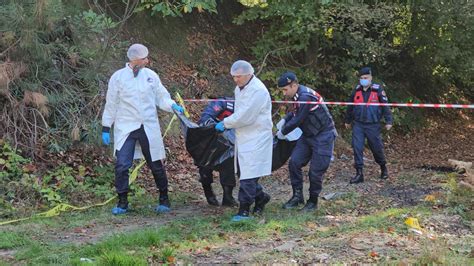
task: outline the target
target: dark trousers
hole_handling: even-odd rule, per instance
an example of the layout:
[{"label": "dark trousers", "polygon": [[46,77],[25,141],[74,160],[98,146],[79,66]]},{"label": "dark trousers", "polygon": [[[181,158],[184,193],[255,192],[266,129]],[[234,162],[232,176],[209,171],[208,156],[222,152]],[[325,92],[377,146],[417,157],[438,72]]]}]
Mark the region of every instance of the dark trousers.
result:
[{"label": "dark trousers", "polygon": [[264,197],[263,188],[258,182],[259,178],[255,178],[242,180],[240,180],[240,186],[239,190],[238,199],[241,205],[248,205],[250,206],[256,200],[258,200]]},{"label": "dark trousers", "polygon": [[148,138],[147,137],[143,125],[140,128],[130,133],[121,149],[116,151],[115,180],[115,186],[118,193],[126,193],[129,189],[129,170],[132,165],[136,142],[138,141],[148,166],[151,170],[156,184],[160,192],[165,192],[168,188],[168,181],[164,165],[161,160],[152,161],[150,151]]},{"label": "dark trousers", "polygon": [[380,165],[385,165],[386,163],[384,152],[383,142],[381,136],[381,127],[380,123],[364,123],[354,122],[353,125],[352,139],[352,143],[354,155],[354,167],[357,169],[362,169],[364,165],[363,158],[363,152],[365,144],[365,140],[367,137],[368,144],[376,162]]},{"label": "dark trousers", "polygon": [[213,183],[213,177],[212,172],[215,170],[219,172],[220,183],[223,187],[226,186],[235,187],[236,183],[234,169],[234,157],[228,159],[221,164],[217,167],[213,168],[199,167],[199,174],[200,176],[199,181],[204,185],[209,185]]},{"label": "dark trousers", "polygon": [[303,136],[299,139],[294,149],[293,149],[289,163],[290,181],[293,189],[303,189],[303,178],[302,167],[306,165],[310,160],[309,177],[310,185],[309,192],[310,196],[318,197],[322,189],[323,175],[329,167],[334,147],[334,142],[336,135],[335,130],[330,130],[317,134],[319,135],[309,137]]}]

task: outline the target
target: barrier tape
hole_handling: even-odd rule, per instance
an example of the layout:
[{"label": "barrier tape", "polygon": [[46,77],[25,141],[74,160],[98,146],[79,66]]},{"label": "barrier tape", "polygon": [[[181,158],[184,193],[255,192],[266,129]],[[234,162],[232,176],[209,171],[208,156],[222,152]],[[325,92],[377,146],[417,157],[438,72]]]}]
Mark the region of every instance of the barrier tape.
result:
[{"label": "barrier tape", "polygon": [[[44,212],[33,215],[29,217],[12,220],[0,222],[0,226],[18,222],[28,220],[34,218],[45,218],[50,217],[57,216],[63,212],[75,210],[85,210],[93,207],[97,207],[106,205],[116,198],[118,196],[114,196],[103,202],[87,206],[79,207],[64,203],[61,203],[49,210]],[[131,184],[137,179],[138,173],[141,168],[145,163],[145,160],[142,160],[134,169],[130,175],[129,180],[129,184]],[[166,136],[172,124],[176,119],[176,115],[174,114],[167,127],[163,135],[163,139]],[[177,92],[176,98],[182,107],[184,108],[184,102],[181,96]],[[189,118],[189,113],[185,110],[185,115]]]},{"label": "barrier tape", "polygon": [[[364,103],[342,102],[335,102],[331,101],[323,102],[299,101],[291,101],[275,100],[271,103],[282,104],[291,104],[295,103],[304,104],[315,104],[338,105],[347,106],[352,105],[375,106],[382,106],[405,107],[428,108],[447,108],[470,109],[474,109],[474,104],[441,104],[419,103]],[[212,99],[184,99],[185,102],[206,102],[225,101],[229,101],[233,102],[236,100]]]},{"label": "barrier tape", "polygon": [[[109,203],[118,196],[114,196],[104,201],[104,202],[87,206],[79,207],[64,203],[61,203],[49,210],[41,213],[35,214],[29,217],[12,220],[0,222],[0,226],[18,222],[28,220],[34,218],[45,218],[50,217],[57,216],[61,213],[73,210],[85,210],[90,208],[95,207],[103,206]],[[136,180],[139,170],[143,165],[146,161],[142,161],[132,172],[130,176],[129,184],[131,184]]]}]

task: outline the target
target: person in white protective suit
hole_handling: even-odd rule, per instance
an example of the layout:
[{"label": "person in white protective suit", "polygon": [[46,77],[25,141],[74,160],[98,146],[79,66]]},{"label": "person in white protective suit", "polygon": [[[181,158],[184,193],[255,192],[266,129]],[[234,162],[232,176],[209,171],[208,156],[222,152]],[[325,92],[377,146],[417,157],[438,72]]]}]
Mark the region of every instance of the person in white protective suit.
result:
[{"label": "person in white protective suit", "polygon": [[235,149],[235,169],[240,178],[240,186],[238,198],[240,204],[239,211],[232,219],[232,221],[239,221],[249,219],[249,214],[250,206],[255,202],[253,212],[258,215],[262,213],[265,205],[269,202],[271,196],[264,192],[262,187],[258,182],[260,177],[271,174],[273,137],[272,133],[271,100],[269,92],[263,83],[254,74],[254,70],[250,63],[240,60],[234,63],[231,68],[231,74],[236,85],[235,92],[235,100],[234,113],[215,125],[217,131],[222,132],[226,129],[235,129],[236,138]]},{"label": "person in white protective suit", "polygon": [[109,81],[105,106],[102,118],[102,140],[105,145],[110,145],[110,130],[113,125],[114,137],[114,150],[116,158],[115,171],[115,185],[118,196],[118,204],[111,210],[114,215],[126,213],[128,209],[129,173],[133,160],[144,157],[153,174],[155,182],[159,191],[159,203],[155,210],[159,213],[170,211],[170,203],[168,197],[168,181],[162,160],[165,159],[165,151],[158,118],[157,107],[168,112],[176,111],[183,112],[183,108],[175,103],[155,72],[145,67],[148,63],[148,48],[141,44],[134,44],[129,47],[127,54],[129,61],[124,67],[113,74]]}]

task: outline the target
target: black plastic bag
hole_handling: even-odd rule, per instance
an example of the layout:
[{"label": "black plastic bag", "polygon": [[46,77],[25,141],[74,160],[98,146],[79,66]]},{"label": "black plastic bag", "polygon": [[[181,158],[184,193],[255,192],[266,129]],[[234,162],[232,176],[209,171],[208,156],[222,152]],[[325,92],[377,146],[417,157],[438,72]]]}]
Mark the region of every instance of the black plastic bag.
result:
[{"label": "black plastic bag", "polygon": [[228,159],[234,156],[234,145],[235,137],[234,130],[227,130],[223,133],[219,133],[215,130],[214,125],[206,126],[201,127],[187,118],[182,114],[177,114],[181,122],[183,133],[185,137],[185,145],[187,150],[193,158],[196,165],[200,167],[206,167],[213,168]]},{"label": "black plastic bag", "polygon": [[[235,130],[226,130],[222,133],[219,133],[215,130],[214,125],[206,126],[201,127],[184,116],[183,114],[177,113],[185,139],[185,145],[187,150],[194,160],[196,166],[216,169],[224,161],[234,156]],[[289,158],[293,149],[295,146],[297,141],[291,141],[281,140],[274,136],[273,144],[272,165],[272,171],[276,170],[283,166]]]},{"label": "black plastic bag", "polygon": [[274,171],[278,169],[284,165],[290,157],[293,150],[296,145],[297,141],[291,141],[283,140],[279,139],[275,136],[273,140],[272,166],[272,171]]}]

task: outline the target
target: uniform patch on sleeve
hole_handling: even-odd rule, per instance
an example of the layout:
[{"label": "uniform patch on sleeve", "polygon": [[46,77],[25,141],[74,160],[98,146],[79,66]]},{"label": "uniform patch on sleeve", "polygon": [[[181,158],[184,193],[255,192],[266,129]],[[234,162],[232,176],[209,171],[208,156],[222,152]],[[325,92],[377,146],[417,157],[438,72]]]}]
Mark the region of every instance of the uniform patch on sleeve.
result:
[{"label": "uniform patch on sleeve", "polygon": [[147,80],[148,83],[153,83],[153,81],[154,81],[152,77],[149,77]]}]

